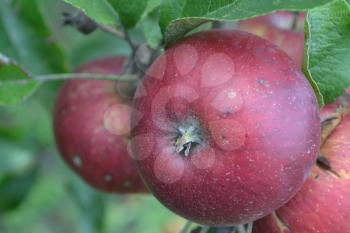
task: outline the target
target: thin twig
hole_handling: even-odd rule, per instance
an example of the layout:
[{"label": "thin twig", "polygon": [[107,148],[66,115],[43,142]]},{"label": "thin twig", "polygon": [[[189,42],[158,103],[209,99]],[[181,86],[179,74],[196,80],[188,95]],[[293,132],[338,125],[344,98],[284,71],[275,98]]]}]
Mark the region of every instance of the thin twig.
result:
[{"label": "thin twig", "polygon": [[138,47],[138,45],[134,44],[134,43],[131,38],[126,29],[124,29],[124,38],[126,42],[127,42],[131,49],[132,50],[131,54],[128,59],[124,66],[123,71],[123,73],[129,74],[130,73],[135,73],[135,65],[136,67],[135,61],[135,57]]},{"label": "thin twig", "polygon": [[188,233],[191,228],[192,222],[190,221],[188,221],[184,226],[182,230],[181,229],[181,233]]},{"label": "thin twig", "polygon": [[202,226],[202,228],[200,232],[201,233],[207,233],[209,231],[210,227],[208,226]]},{"label": "thin twig", "polygon": [[253,222],[249,223],[247,225],[246,233],[252,233],[253,227]]},{"label": "thin twig", "polygon": [[246,231],[244,225],[238,225],[237,228],[237,232],[240,233],[246,233]]},{"label": "thin twig", "polygon": [[131,38],[127,30],[125,28],[124,33],[125,37],[124,38],[127,42],[133,51],[135,52],[136,48],[137,50],[138,45],[134,44],[134,43]]},{"label": "thin twig", "polygon": [[131,54],[128,58],[124,64],[123,68],[123,72],[124,74],[128,74],[133,73],[133,71],[135,60],[135,50],[133,50]]},{"label": "thin twig", "polygon": [[123,32],[119,31],[112,27],[106,25],[98,24],[98,28],[103,31],[108,33],[118,38],[120,38],[125,39],[126,37],[126,36]]},{"label": "thin twig", "polygon": [[4,81],[0,82],[0,85],[4,83],[9,84],[9,83],[14,84],[26,84],[30,83],[34,81],[42,82],[49,81],[76,80],[101,80],[122,81],[137,81],[139,76],[130,74],[122,75],[108,75],[104,74],[86,73],[65,73],[63,74],[55,74],[41,75],[31,78],[32,79],[12,80]]}]

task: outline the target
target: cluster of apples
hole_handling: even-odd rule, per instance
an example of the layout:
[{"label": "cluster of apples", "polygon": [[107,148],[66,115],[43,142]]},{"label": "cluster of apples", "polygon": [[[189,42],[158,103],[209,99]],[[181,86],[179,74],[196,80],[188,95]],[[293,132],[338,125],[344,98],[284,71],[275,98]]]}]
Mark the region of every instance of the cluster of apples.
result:
[{"label": "cluster of apples", "polygon": [[[346,130],[350,129],[350,116],[344,115],[339,124],[322,145],[321,152],[331,167],[320,167],[315,163],[321,144],[320,118],[316,98],[312,89],[300,70],[303,53],[303,31],[292,31],[291,27],[297,30],[295,16],[287,12],[280,12],[239,23],[239,29],[257,33],[261,36],[237,30],[214,30],[197,33],[178,41],[157,58],[139,82],[135,93],[130,95],[122,90],[132,90],[129,83],[95,80],[73,80],[65,83],[58,97],[54,114],[54,126],[57,145],[64,160],[88,183],[99,190],[117,193],[137,193],[150,191],[158,200],[175,213],[195,222],[212,226],[227,226],[255,221],[254,233],[322,232],[349,233],[350,226],[347,220],[350,214],[350,206],[347,201],[349,171],[347,149],[350,145],[347,140]],[[112,57],[90,62],[78,68],[76,72],[87,72],[103,74],[121,74],[125,58]],[[331,106],[332,110],[324,111],[323,115],[328,118],[335,108]],[[297,17],[297,22],[303,22],[303,15]]]}]

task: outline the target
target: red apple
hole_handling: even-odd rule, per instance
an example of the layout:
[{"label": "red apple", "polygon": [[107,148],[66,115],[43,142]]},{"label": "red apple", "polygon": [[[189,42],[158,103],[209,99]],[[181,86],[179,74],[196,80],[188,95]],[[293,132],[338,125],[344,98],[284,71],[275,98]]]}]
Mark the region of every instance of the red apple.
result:
[{"label": "red apple", "polygon": [[239,31],[213,30],[196,34],[182,40],[170,48],[153,63],[136,92],[133,104],[131,140],[133,156],[137,161],[140,172],[149,189],[167,207],[182,216],[198,223],[214,226],[223,226],[250,222],[262,217],[286,203],[299,189],[307,177],[318,153],[320,138],[320,127],[318,109],[314,93],[308,82],[288,56],[279,48],[266,40],[251,34]]},{"label": "red apple", "polygon": [[[240,21],[238,25],[239,29],[256,34],[274,43],[282,48],[296,63],[300,67],[302,66],[304,50],[304,31],[303,27],[304,23],[304,14],[302,13],[297,16],[291,12],[278,12],[265,16],[257,17],[252,19]],[[295,17],[297,17],[295,24],[294,22]]]},{"label": "red apple", "polygon": [[[350,143],[350,114],[347,113],[340,118],[341,121],[326,140],[321,148],[321,154],[327,162],[325,166],[319,163],[314,166],[308,179],[296,196],[284,206],[276,211],[272,214],[254,223],[254,233],[311,233],[315,232],[320,233],[350,233],[350,166]],[[322,110],[321,115],[324,119],[328,119],[337,121],[338,119],[334,118],[336,105],[332,103]]]},{"label": "red apple", "polygon": [[[127,144],[129,140],[130,126],[129,127],[131,109],[129,100],[121,97],[116,90],[116,83],[112,81],[100,80],[75,80],[65,82],[59,95],[56,104],[54,114],[54,128],[57,144],[62,157],[72,169],[84,179],[87,183],[96,188],[103,191],[120,193],[135,192],[143,192],[146,190],[142,182],[137,173],[134,162],[129,156],[127,150]],[[105,74],[120,74],[125,59],[117,57],[112,57],[93,61],[82,66],[76,71],[81,72],[85,72]]]}]

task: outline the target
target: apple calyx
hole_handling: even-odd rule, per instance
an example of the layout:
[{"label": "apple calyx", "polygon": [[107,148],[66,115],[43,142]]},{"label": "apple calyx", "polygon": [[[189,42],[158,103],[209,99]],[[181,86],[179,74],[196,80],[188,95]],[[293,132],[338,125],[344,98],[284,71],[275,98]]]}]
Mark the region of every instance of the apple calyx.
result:
[{"label": "apple calyx", "polygon": [[176,129],[177,133],[177,137],[175,139],[175,152],[183,155],[186,157],[190,155],[191,150],[192,150],[198,145],[202,144],[204,140],[203,139],[203,134],[199,122],[192,117],[191,116],[188,120],[180,124]]}]

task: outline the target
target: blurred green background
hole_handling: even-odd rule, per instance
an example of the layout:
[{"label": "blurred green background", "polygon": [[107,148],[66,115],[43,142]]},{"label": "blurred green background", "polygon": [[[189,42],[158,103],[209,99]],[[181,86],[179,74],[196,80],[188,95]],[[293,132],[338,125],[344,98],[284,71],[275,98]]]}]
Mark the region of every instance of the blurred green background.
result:
[{"label": "blurred green background", "polygon": [[[35,94],[28,99],[14,106],[0,106],[0,233],[59,233],[66,232],[73,233],[77,232],[92,233],[98,232],[113,233],[124,232],[161,233],[176,233],[180,231],[185,221],[170,212],[150,195],[113,195],[103,194],[91,189],[69,170],[59,157],[54,144],[52,129],[51,115],[54,101],[61,82],[44,83]],[[126,55],[130,54],[130,49],[125,42],[100,31],[96,31],[87,36],[81,34],[71,27],[62,27],[62,12],[76,12],[74,9],[60,0],[0,0],[0,51],[17,62],[24,65],[24,68],[34,74],[71,72],[75,67],[87,61],[94,59],[112,55]],[[146,40],[143,26],[139,25],[130,32],[135,40]]]}]

